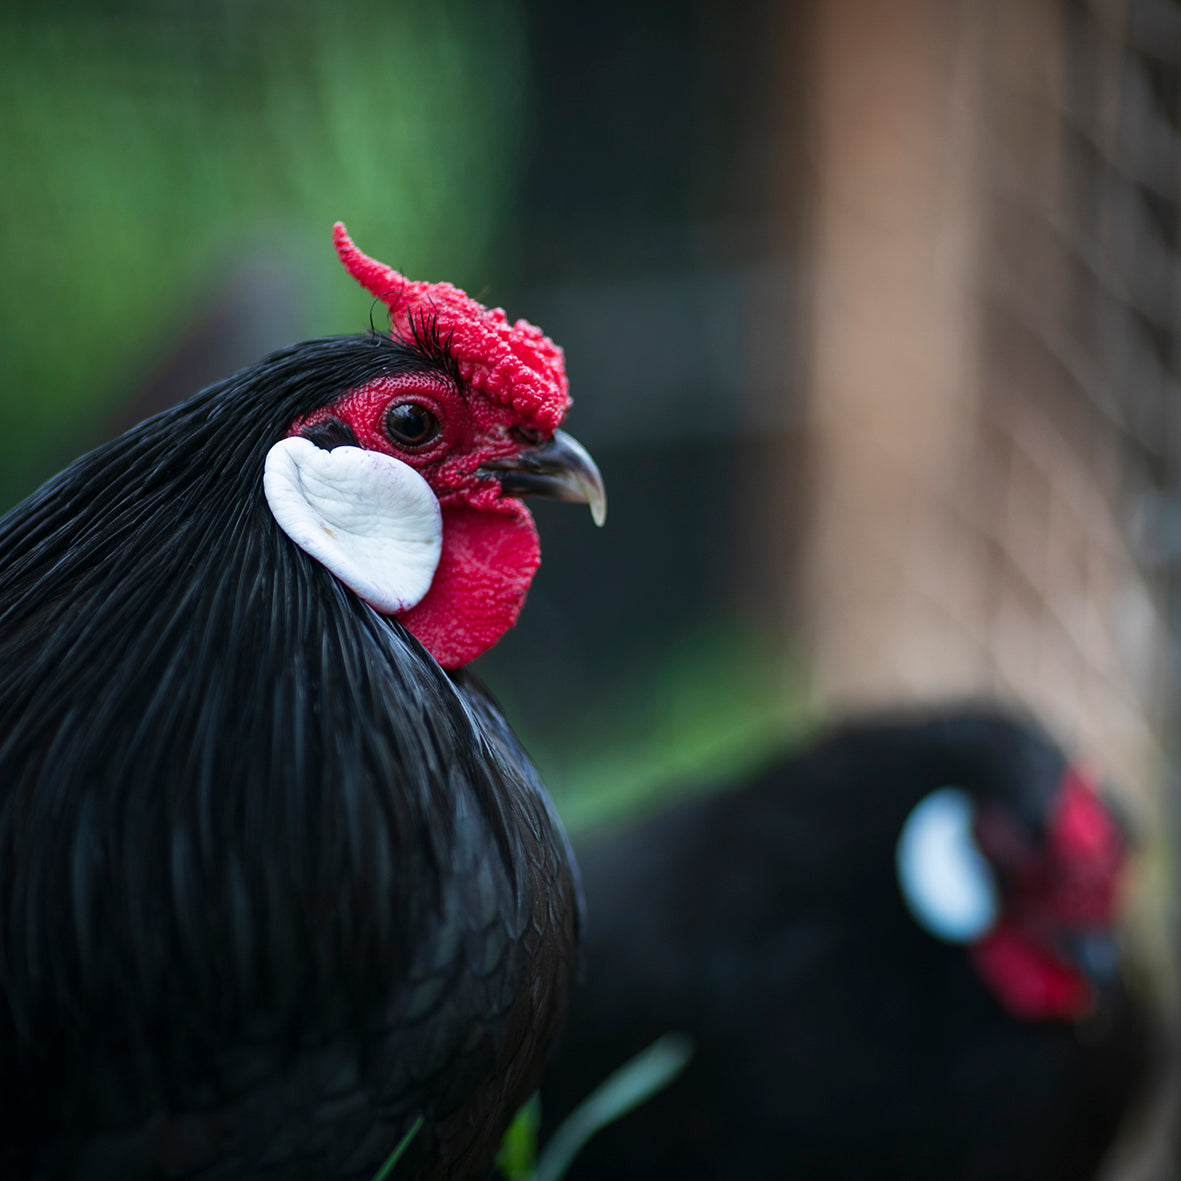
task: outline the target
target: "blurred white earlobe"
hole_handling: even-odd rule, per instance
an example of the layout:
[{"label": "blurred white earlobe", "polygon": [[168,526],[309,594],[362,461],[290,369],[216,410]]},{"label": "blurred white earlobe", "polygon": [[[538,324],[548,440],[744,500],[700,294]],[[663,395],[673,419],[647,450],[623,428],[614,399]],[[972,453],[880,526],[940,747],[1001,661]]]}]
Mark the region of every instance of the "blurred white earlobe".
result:
[{"label": "blurred white earlobe", "polygon": [[999,902],[992,870],[973,839],[972,829],[975,807],[967,792],[947,786],[928,794],[912,809],[904,825],[896,849],[896,868],[902,895],[918,924],[930,933],[951,943],[970,943],[981,937],[995,924],[999,914]]}]

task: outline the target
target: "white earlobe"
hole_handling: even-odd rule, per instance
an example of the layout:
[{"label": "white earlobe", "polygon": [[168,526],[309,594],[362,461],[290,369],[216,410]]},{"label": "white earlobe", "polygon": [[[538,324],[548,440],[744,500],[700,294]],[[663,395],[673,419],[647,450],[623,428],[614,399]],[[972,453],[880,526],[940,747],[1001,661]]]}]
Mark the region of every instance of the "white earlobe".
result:
[{"label": "white earlobe", "polygon": [[266,456],[263,491],[277,523],[290,538],[374,608],[387,614],[413,607],[428,591],[440,557],[442,532],[440,508],[432,489],[414,469],[391,456],[346,445],[327,451],[302,437],[289,437],[275,444]]},{"label": "white earlobe", "polygon": [[948,787],[936,790],[922,799],[909,814],[896,847],[896,869],[903,898],[918,924],[937,937],[953,943],[970,943],[984,935],[995,923],[999,914],[997,887],[990,867],[973,839],[972,826],[975,809],[971,798],[961,789]]}]

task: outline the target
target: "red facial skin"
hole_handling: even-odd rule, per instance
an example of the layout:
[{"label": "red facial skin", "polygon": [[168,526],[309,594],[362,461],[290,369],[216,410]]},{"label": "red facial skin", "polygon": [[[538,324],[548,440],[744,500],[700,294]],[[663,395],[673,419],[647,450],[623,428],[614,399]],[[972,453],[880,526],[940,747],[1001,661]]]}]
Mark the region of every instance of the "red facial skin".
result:
[{"label": "red facial skin", "polygon": [[[362,448],[387,453],[417,469],[438,496],[442,513],[443,536],[440,562],[426,597],[398,617],[444,668],[461,667],[493,645],[516,620],[540,560],[539,540],[530,514],[520,499],[502,498],[498,481],[475,474],[482,463],[515,455],[525,447],[551,436],[570,404],[562,350],[525,320],[510,324],[502,310],[485,308],[451,285],[412,282],[358,251],[339,222],[334,230],[338,256],[355,279],[389,306],[392,336],[411,343],[428,325],[449,354],[462,389],[442,374],[414,374],[382,378],[346,393],[339,401],[293,422],[289,436],[329,416],[347,422]],[[420,447],[406,447],[393,440],[384,426],[389,408],[409,402],[428,410],[442,426],[439,434]]]},{"label": "red facial skin", "polygon": [[[477,468],[488,460],[514,455],[521,450],[520,417],[513,409],[483,399],[467,401],[443,379],[416,375],[381,379],[354,390],[332,406],[295,421],[288,433],[293,434],[329,416],[348,423],[362,448],[387,453],[417,469],[440,499],[444,540],[439,564],[428,593],[417,605],[397,616],[444,668],[461,667],[493,645],[516,620],[540,560],[539,542],[531,515],[520,500],[500,497],[499,482],[474,475]],[[390,406],[409,402],[428,409],[443,427],[438,437],[418,450],[398,446],[386,434],[383,424]]]},{"label": "red facial skin", "polygon": [[999,812],[982,810],[976,825],[976,840],[1001,879],[1006,906],[997,927],[971,949],[974,965],[1012,1015],[1025,1020],[1075,1020],[1092,1010],[1095,999],[1090,981],[1069,958],[1056,952],[1064,937],[1090,932],[1109,933],[1116,922],[1119,888],[1125,861],[1124,841],[1116,824],[1085,777],[1073,766],[1065,773],[1051,813],[1046,840],[1038,847]]}]

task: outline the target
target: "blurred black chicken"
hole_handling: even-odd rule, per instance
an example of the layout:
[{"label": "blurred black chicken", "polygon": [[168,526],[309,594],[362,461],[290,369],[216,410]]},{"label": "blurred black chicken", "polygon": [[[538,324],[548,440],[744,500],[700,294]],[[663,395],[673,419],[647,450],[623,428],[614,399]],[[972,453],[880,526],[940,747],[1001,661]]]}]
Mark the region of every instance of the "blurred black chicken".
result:
[{"label": "blurred black chicken", "polygon": [[534,327],[481,307],[447,284],[412,283],[359,253],[338,225],[337,249],[350,272],[391,307],[392,334],[315,340],[283,350],[83,457],[0,520],[0,1176],[79,1181],[274,1178],[369,1181],[420,1117],[396,1176],[464,1178],[484,1174],[514,1110],[533,1090],[566,1008],[579,916],[565,838],[532,767],[493,703],[462,667],[513,624],[538,561],[536,531],[519,497],[534,493],[590,502],[601,518],[602,487],[590,458],[556,427],[569,404],[561,352]]},{"label": "blurred black chicken", "polygon": [[738,789],[680,804],[626,832],[579,848],[587,908],[587,979],[575,991],[567,1034],[542,1087],[542,1111],[550,1128],[607,1075],[661,1033],[684,1030],[697,1045],[686,1072],[657,1096],[599,1134],[577,1159],[570,1178],[1007,1179],[1080,1181],[1093,1175],[1149,1066],[1146,1017],[1124,988],[1113,930],[1126,849],[1121,830],[1086,778],[1038,728],[983,710],[866,721],[838,730]]}]

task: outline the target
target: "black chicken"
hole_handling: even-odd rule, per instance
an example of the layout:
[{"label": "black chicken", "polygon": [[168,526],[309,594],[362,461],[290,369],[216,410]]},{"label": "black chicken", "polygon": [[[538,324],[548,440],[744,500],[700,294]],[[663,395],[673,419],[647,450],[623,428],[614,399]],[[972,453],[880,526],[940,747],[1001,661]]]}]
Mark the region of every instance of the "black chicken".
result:
[{"label": "black chicken", "polygon": [[350,272],[390,306],[392,334],[315,340],[285,349],[81,458],[0,520],[0,1177],[22,1178],[370,1180],[421,1116],[397,1175],[460,1178],[485,1172],[508,1120],[534,1088],[567,1004],[578,924],[575,881],[565,838],[532,766],[491,700],[462,667],[513,624],[538,561],[537,536],[520,496],[534,493],[604,505],[600,477],[579,445],[555,429],[569,404],[561,352],[534,327],[481,307],[450,286],[412,283],[359,253],[338,225],[337,249]]},{"label": "black chicken", "polygon": [[598,1135],[577,1160],[570,1177],[760,1179],[1082,1179],[1093,1175],[1149,1062],[1144,1013],[1123,988],[1112,930],[1125,851],[1120,830],[1082,773],[1037,728],[983,711],[872,720],[838,730],[739,789],[679,804],[629,831],[579,848],[587,906],[587,980],[575,990],[567,1034],[542,1087],[542,1110],[550,1127],[612,1070],[665,1031],[686,1031],[697,1045],[688,1067],[666,1090]]}]

